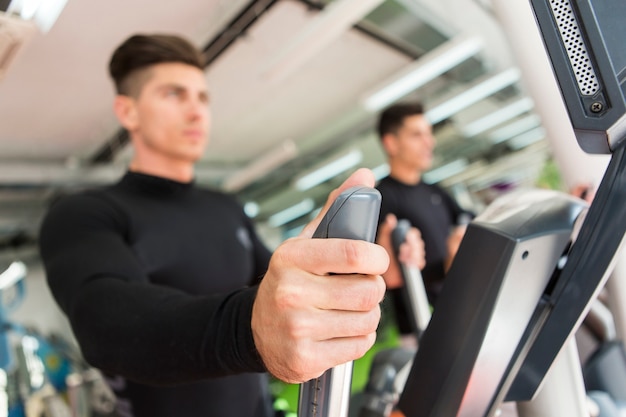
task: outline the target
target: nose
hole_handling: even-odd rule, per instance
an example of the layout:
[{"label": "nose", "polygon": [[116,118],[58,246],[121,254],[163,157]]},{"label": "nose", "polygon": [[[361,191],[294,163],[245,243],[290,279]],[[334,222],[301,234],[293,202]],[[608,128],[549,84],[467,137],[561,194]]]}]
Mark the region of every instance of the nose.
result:
[{"label": "nose", "polygon": [[208,116],[208,107],[207,103],[203,100],[199,98],[190,99],[187,104],[187,113],[188,117],[192,120],[201,119],[206,119]]},{"label": "nose", "polygon": [[436,139],[434,135],[432,133],[428,133],[430,134],[426,135],[426,142],[427,144],[431,149],[435,147],[436,143]]}]

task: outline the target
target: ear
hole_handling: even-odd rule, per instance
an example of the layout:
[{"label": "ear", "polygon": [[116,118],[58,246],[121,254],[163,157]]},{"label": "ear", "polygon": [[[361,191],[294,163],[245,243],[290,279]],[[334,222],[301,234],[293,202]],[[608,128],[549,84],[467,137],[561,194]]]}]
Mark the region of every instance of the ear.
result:
[{"label": "ear", "polygon": [[382,145],[387,155],[391,157],[396,155],[398,147],[397,138],[394,134],[390,133],[386,133],[382,138]]},{"label": "ear", "polygon": [[114,111],[121,125],[129,131],[134,130],[138,124],[138,117],[135,100],[131,97],[123,95],[117,95],[114,100]]}]

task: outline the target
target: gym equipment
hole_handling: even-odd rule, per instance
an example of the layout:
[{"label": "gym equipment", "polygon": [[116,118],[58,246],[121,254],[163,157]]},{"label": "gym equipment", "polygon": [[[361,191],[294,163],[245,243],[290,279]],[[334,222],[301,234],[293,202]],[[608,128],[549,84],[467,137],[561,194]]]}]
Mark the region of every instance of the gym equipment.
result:
[{"label": "gym equipment", "polygon": [[[413,333],[419,338],[428,325],[431,317],[430,307],[420,270],[415,267],[399,262],[404,283],[402,290],[403,297],[409,313],[409,321],[411,325]],[[411,227],[410,221],[403,219],[399,219],[396,227],[392,233],[392,241],[396,255],[399,253],[400,245],[406,240],[406,235]]]},{"label": "gym equipment", "polygon": [[596,299],[591,306],[590,310],[584,322],[585,328],[589,329],[598,343],[597,347],[583,364],[583,374],[585,386],[588,392],[593,392],[598,396],[600,392],[605,393],[614,402],[613,407],[617,409],[624,409],[626,405],[626,353],[623,342],[617,339],[615,325],[611,311],[601,301]]},{"label": "gym equipment", "polygon": [[585,207],[584,201],[560,193],[540,190],[530,192],[516,193],[498,199],[470,224],[446,279],[446,284],[440,296],[429,326],[424,333],[414,360],[412,370],[398,405],[407,417],[428,416],[476,416],[493,415],[501,399],[499,393],[504,388],[503,376],[511,371],[529,336],[526,332],[527,323],[532,319],[540,322],[546,317],[534,311],[545,290],[552,287],[555,266],[561,261],[569,243],[574,225]]},{"label": "gym equipment", "polygon": [[[360,186],[356,186],[342,192],[333,203],[319,225],[312,238],[339,238],[359,240],[374,241],[375,239],[381,199],[380,193],[375,188]],[[298,417],[346,417],[348,414],[352,374],[352,361],[330,369],[318,378],[301,384],[299,398]]]},{"label": "gym equipment", "polygon": [[[90,367],[77,350],[63,339],[55,335],[44,337],[36,331],[9,320],[9,315],[22,303],[26,292],[24,280],[27,272],[26,265],[17,261],[12,263],[0,276],[0,417],[29,417],[33,416],[60,417],[116,417],[115,410],[116,398],[98,370]],[[67,390],[67,401],[64,395]]]},{"label": "gym equipment", "polygon": [[[364,390],[362,402],[359,412],[359,417],[388,417],[391,413],[405,384],[416,349],[408,347],[400,347],[380,351],[376,355],[370,366],[368,382]],[[418,268],[399,262],[404,283],[402,293],[409,316],[409,322],[417,341],[426,328],[431,317],[431,313],[421,273]],[[396,258],[411,226],[410,222],[405,219],[399,219],[395,228],[392,232],[392,242]]]},{"label": "gym equipment", "polygon": [[411,348],[401,347],[383,350],[377,353],[371,364],[368,382],[365,388],[361,406],[358,417],[386,417],[390,416],[407,379],[416,350]]},{"label": "gym equipment", "polygon": [[[590,153],[612,153],[612,157],[593,202],[587,212],[582,201],[556,194],[539,198],[528,206],[529,196],[520,197],[516,204],[501,204],[490,209],[471,223],[451,269],[434,315],[422,339],[399,405],[406,417],[465,416],[492,416],[503,401],[529,401],[534,399],[559,353],[572,350],[564,347],[585,316],[591,302],[605,283],[626,231],[626,158],[623,141],[626,137],[626,78],[626,55],[622,43],[626,36],[626,28],[621,23],[626,17],[626,3],[585,0],[530,0],[580,146]],[[560,374],[561,382],[581,375],[579,364],[569,360],[557,368],[573,371]],[[555,395],[550,400],[560,412],[577,399]],[[546,381],[543,391],[556,385]]]}]

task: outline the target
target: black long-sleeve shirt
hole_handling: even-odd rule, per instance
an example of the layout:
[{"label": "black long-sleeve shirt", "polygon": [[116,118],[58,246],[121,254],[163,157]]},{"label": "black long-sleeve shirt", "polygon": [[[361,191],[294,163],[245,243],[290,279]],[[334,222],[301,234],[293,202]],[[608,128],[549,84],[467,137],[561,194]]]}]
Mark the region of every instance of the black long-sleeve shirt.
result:
[{"label": "black long-sleeve shirt", "polygon": [[193,183],[182,183],[138,173],[127,173],[116,185],[63,197],[51,207],[41,228],[40,251],[53,296],[69,319],[84,356],[88,362],[108,374],[120,376],[115,384],[121,396],[129,398],[133,412],[127,414],[139,417],[265,416],[265,376],[246,372],[264,372],[264,366],[255,348],[250,326],[251,312],[256,290],[252,285],[267,270],[270,254],[254,232],[252,224],[232,197],[196,187]]},{"label": "black long-sleeve shirt", "polygon": [[[448,255],[447,240],[453,227],[457,225],[462,214],[466,214],[473,218],[473,214],[463,210],[444,190],[437,186],[421,182],[415,185],[405,184],[389,176],[380,181],[376,187],[382,195],[380,221],[384,221],[387,214],[392,213],[399,219],[407,219],[415,227],[419,229],[424,242],[426,266],[421,271],[429,301],[434,304],[442,288],[445,275],[445,261]],[[406,320],[407,310],[399,289],[389,291],[394,303],[395,311],[400,329],[402,333],[408,333],[412,330]]]}]

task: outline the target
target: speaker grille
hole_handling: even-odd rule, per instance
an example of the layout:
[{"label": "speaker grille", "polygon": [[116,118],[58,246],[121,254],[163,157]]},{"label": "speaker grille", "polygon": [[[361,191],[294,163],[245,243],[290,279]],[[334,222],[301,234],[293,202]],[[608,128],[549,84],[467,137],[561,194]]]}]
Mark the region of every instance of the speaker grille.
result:
[{"label": "speaker grille", "polygon": [[595,94],[600,87],[585,44],[582,36],[581,31],[572,7],[570,0],[550,0],[550,4],[552,12],[559,29],[560,36],[565,47],[581,93],[586,96]]}]

